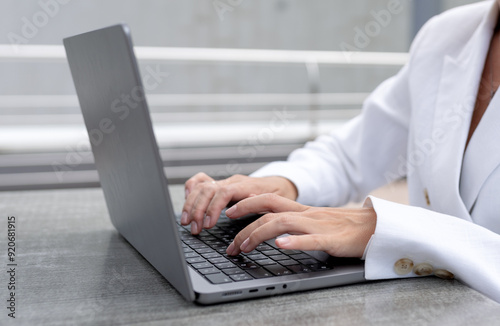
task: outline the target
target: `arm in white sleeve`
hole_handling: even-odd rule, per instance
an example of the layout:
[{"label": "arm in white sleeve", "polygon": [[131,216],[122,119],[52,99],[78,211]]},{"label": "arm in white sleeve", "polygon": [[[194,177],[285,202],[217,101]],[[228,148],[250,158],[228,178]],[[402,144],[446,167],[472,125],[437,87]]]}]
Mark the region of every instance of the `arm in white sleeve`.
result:
[{"label": "arm in white sleeve", "polygon": [[365,277],[370,280],[381,279],[388,279],[418,276],[413,272],[403,275],[398,275],[395,270],[395,263],[401,259],[409,259],[416,265],[424,263],[430,264],[435,270],[440,269],[446,270],[454,274],[457,279],[500,303],[500,235],[473,223],[451,216],[420,208],[394,203],[369,196],[364,205],[375,208],[377,216],[377,223],[375,232],[366,251],[365,264]]},{"label": "arm in white sleeve", "polygon": [[409,81],[414,62],[413,59],[419,51],[431,24],[426,24],[418,34],[414,41],[410,50],[410,60],[397,75],[382,83],[364,102],[361,115],[349,122],[342,128],[308,143],[303,148],[293,151],[286,162],[272,162],[252,174],[253,177],[282,176],[293,182],[298,190],[297,202],[314,206],[340,206],[352,201],[361,201],[371,191],[404,175],[399,171],[400,163],[397,158],[406,157],[408,140],[409,126],[412,111]]},{"label": "arm in white sleeve", "polygon": [[398,162],[395,158],[400,155],[405,156],[408,136],[409,111],[407,83],[408,68],[404,67],[399,74],[380,85],[365,102],[362,114],[348,123],[342,128],[308,143],[303,148],[293,151],[286,162],[273,162],[252,174],[253,177],[274,176],[282,176],[293,182],[296,186],[299,194],[297,201],[311,206],[339,206],[351,201],[360,201],[372,190],[388,182],[383,173],[389,171],[393,174],[397,174]]}]

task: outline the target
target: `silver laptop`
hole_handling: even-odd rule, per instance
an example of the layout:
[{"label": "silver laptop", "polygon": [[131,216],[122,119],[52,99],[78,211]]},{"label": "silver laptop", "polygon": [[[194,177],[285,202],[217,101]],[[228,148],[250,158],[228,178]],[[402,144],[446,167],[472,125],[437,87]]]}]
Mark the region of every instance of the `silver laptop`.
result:
[{"label": "silver laptop", "polygon": [[123,237],[188,300],[204,304],[210,304],[355,283],[365,281],[363,262],[357,259],[338,259],[321,252],[304,252],[292,250],[279,250],[272,240],[262,244],[253,252],[233,257],[226,255],[225,250],[235,235],[251,218],[231,221],[222,215],[216,226],[196,236],[191,235],[188,229],[181,226],[174,212],[163,167],[154,133],[138,67],[134,53],[129,28],[125,25],[117,25],[64,39],[64,45],[84,118],[101,183],[112,223]]}]

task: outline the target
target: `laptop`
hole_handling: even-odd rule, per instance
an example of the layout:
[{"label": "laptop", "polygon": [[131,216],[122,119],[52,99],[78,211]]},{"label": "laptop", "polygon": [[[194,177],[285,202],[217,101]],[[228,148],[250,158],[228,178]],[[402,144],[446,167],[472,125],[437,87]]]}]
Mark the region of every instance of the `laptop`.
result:
[{"label": "laptop", "polygon": [[167,181],[153,129],[145,94],[133,48],[129,29],[126,25],[120,24],[78,35],[64,39],[64,45],[90,141],[111,221],[120,234],[187,300],[203,304],[210,304],[364,282],[364,263],[358,259],[341,259],[332,257],[323,252],[305,252],[293,250],[279,250],[272,240],[264,243],[251,253],[229,256],[224,251],[233,238],[253,217],[244,218],[233,221],[222,215],[214,228],[205,230],[198,236],[191,235],[188,228],[180,225],[178,216],[174,212]]}]

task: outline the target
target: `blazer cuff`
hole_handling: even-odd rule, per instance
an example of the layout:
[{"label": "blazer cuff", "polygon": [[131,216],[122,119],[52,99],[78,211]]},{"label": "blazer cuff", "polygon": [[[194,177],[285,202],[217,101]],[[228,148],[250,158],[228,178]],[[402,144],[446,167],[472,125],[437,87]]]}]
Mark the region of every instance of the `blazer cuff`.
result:
[{"label": "blazer cuff", "polygon": [[[454,258],[444,256],[443,253],[450,252],[442,242],[441,233],[444,228],[459,219],[428,211],[424,209],[396,203],[369,196],[364,203],[364,207],[373,207],[377,215],[376,229],[366,249],[365,266],[365,278],[371,280],[415,277],[420,275],[415,274],[415,266],[424,267],[430,265],[434,270],[438,269],[456,273],[452,270],[453,264],[448,263]],[[400,264],[405,261],[411,263],[407,270],[401,270]],[[423,273],[423,275],[430,275],[433,273]]]}]

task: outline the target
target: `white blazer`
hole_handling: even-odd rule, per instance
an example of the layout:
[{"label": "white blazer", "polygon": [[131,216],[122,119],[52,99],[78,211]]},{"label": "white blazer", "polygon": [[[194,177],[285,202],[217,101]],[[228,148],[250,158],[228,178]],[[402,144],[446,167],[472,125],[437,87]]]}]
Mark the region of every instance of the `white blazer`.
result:
[{"label": "white blazer", "polygon": [[447,270],[464,283],[500,302],[500,96],[498,92],[489,105],[464,154],[465,145],[484,64],[499,11],[496,1],[487,1],[454,9],[433,18],[422,29],[412,44],[409,63],[395,76],[381,84],[364,103],[362,113],[340,130],[319,138],[292,153],[286,162],[274,162],[255,172],[252,176],[280,175],[289,179],[297,186],[299,194],[298,201],[304,204],[319,206],[339,206],[349,202],[362,200],[371,190],[403,176],[407,176],[411,206],[402,205],[371,197],[366,200],[365,205],[373,205],[377,214],[377,226],[366,252],[365,275],[367,279],[382,279],[417,276],[410,267],[405,275],[401,275],[401,259],[406,258],[417,267],[424,263],[430,264],[434,270]]}]

